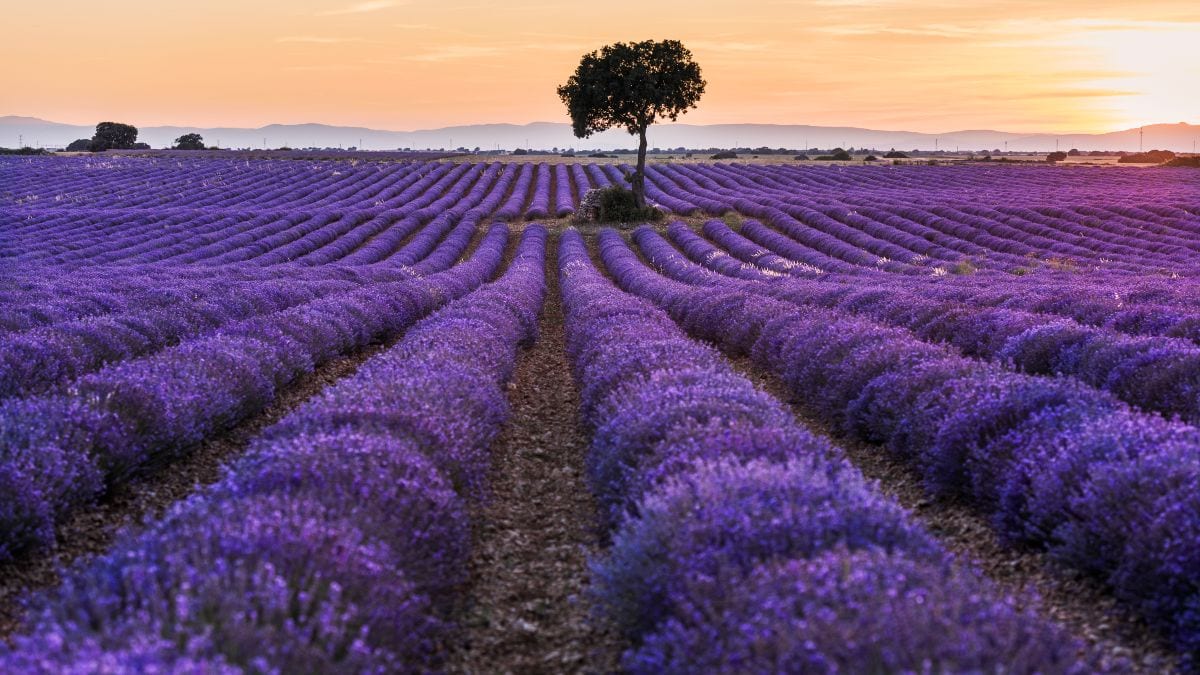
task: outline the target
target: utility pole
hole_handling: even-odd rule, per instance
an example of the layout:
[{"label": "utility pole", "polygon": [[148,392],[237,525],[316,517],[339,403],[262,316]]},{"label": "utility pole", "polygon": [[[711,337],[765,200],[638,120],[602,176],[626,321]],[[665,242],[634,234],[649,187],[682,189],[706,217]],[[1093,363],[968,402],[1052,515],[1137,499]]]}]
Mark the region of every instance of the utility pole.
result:
[{"label": "utility pole", "polygon": [[19,134],[18,137],[19,139],[18,144],[18,148],[24,147],[23,146],[23,134]]},{"label": "utility pole", "polygon": [[1139,127],[1139,153],[1143,152],[1144,131],[1144,127]]}]

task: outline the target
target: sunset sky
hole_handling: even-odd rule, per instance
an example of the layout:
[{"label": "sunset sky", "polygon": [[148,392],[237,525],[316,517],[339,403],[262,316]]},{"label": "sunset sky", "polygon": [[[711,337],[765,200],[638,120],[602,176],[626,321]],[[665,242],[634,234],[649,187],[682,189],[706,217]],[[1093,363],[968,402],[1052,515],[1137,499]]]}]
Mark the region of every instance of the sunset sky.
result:
[{"label": "sunset sky", "polygon": [[834,0],[539,2],[490,3],[473,0],[205,0],[5,1],[5,38],[0,43],[0,112],[79,124],[114,118],[139,125],[256,126],[271,123],[319,122],[402,130],[491,122],[566,121],[554,88],[570,75],[582,54],[612,41],[675,38],[691,48],[709,84],[699,108],[680,120],[700,124],[748,122],[855,126],[932,132],[986,128],[1013,131],[1099,132],[1159,122],[1200,122],[1200,3],[1195,0],[1004,1]]}]

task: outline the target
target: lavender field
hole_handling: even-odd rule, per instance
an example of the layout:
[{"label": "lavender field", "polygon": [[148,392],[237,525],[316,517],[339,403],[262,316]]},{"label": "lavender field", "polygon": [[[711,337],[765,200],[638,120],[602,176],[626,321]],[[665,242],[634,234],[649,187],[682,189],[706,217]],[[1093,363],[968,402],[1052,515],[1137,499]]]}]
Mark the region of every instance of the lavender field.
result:
[{"label": "lavender field", "polygon": [[585,221],[575,213],[585,192],[625,181],[616,164],[447,162],[398,155],[381,161],[98,156],[0,159],[0,631],[0,671],[57,673],[394,672],[957,672],[1056,673],[1200,671],[1200,176],[1191,169],[1027,166],[799,166],[726,163],[649,164],[646,196],[668,215],[662,222],[617,229]]}]

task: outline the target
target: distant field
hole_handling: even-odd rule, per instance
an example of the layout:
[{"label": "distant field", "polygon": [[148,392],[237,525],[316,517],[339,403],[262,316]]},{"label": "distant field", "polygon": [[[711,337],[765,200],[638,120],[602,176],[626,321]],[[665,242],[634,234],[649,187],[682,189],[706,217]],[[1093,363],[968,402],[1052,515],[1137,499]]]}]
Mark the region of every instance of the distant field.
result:
[{"label": "distant field", "polygon": [[[904,670],[1082,672],[1170,672],[1200,654],[1200,189],[1195,170],[1125,167],[1089,171],[1075,163],[1115,164],[1115,158],[1072,158],[1063,166],[988,163],[837,165],[773,156],[718,162],[651,156],[646,195],[667,214],[662,222],[619,226],[586,222],[575,211],[587,190],[623,183],[631,159],[455,156],[230,158],[173,155],[0,158],[0,631],[16,640],[0,650],[0,672],[84,672],[100,662],[114,672],[264,670],[487,672],[511,664],[565,671],[715,671],[740,662],[762,671],[801,657],[854,672]],[[87,561],[59,577],[57,563]]]}]

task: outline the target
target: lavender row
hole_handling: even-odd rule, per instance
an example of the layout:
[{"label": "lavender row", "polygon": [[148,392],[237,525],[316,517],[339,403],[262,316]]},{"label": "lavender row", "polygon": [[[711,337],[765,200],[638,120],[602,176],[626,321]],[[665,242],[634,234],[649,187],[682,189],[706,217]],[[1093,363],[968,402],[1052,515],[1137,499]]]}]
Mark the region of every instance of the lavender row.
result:
[{"label": "lavender row", "polygon": [[607,267],[621,285],[664,308],[693,334],[750,355],[758,365],[774,373],[830,427],[859,441],[880,444],[920,471],[930,492],[963,498],[988,515],[1004,538],[1039,545],[1069,564],[1102,577],[1120,597],[1169,634],[1185,658],[1200,656],[1200,619],[1193,609],[1200,601],[1200,496],[1193,487],[1200,482],[1200,432],[1195,427],[1136,412],[1110,395],[1074,381],[1007,372],[997,365],[967,359],[943,347],[922,342],[910,333],[830,310],[802,307],[732,287],[692,286],[660,276],[643,265],[615,231],[601,234],[601,253]]},{"label": "lavender row", "polygon": [[[827,235],[882,258],[903,262],[922,262],[922,258],[913,258],[914,251],[927,247],[926,238],[942,239],[943,245],[985,256],[991,265],[998,261],[1010,269],[1028,262],[1021,257],[1032,255],[1055,255],[1078,260],[1091,259],[1111,268],[1137,270],[1151,263],[1178,267],[1190,265],[1190,256],[1180,238],[1166,235],[1162,245],[1145,247],[1145,237],[1131,238],[1127,230],[1119,235],[1104,231],[1099,238],[1083,238],[1074,231],[1082,227],[1093,228],[1095,220],[1081,215],[1079,220],[1049,218],[1031,211],[1005,214],[984,206],[955,206],[958,201],[940,202],[924,208],[914,205],[911,198],[897,205],[873,195],[854,199],[806,194],[802,197],[785,189],[764,186],[768,179],[753,175],[755,167],[684,167],[665,165],[654,172],[673,182],[683,194],[700,194],[709,213],[718,214],[731,207],[757,217],[771,217],[773,225],[789,229],[789,234],[810,238],[809,244],[827,252],[837,245],[819,235]],[[1127,263],[1114,257],[1136,250],[1140,254],[1136,263]],[[1147,219],[1165,220],[1143,209],[1141,215]],[[803,222],[804,227],[796,228],[788,217]],[[758,209],[748,208],[745,201],[757,205]],[[763,209],[775,209],[786,217]],[[1112,213],[1113,219],[1125,217]]]},{"label": "lavender row", "polygon": [[0,669],[12,672],[425,672],[439,667],[451,627],[446,618],[455,589],[466,577],[470,538],[469,505],[484,495],[488,448],[509,414],[503,386],[513,370],[518,345],[533,341],[544,289],[545,229],[526,229],[516,256],[503,277],[449,304],[411,329],[403,340],[263,433],[217,485],[185,501],[142,531],[127,532],[107,555],[68,574],[61,588],[34,599],[28,629],[0,651]]},{"label": "lavender row", "polygon": [[508,233],[504,225],[493,225],[470,260],[449,270],[404,282],[382,284],[227,326],[210,336],[186,342],[144,358],[120,363],[78,379],[65,393],[0,401],[0,481],[8,498],[0,506],[0,558],[10,558],[28,548],[53,544],[53,523],[64,515],[89,503],[109,484],[122,481],[134,472],[166,463],[190,446],[264,408],[286,384],[320,364],[402,330],[447,300],[464,295],[491,277],[499,264]]},{"label": "lavender row", "polygon": [[594,429],[587,478],[607,508],[613,530],[611,551],[594,566],[594,595],[634,645],[623,661],[629,672],[681,672],[918,671],[933,663],[949,671],[1097,672],[1106,665],[1076,658],[1085,650],[1060,629],[998,595],[984,579],[956,564],[900,507],[880,497],[834,448],[796,426],[786,408],[734,373],[712,349],[688,340],[662,311],[617,289],[593,267],[580,235],[572,230],[564,236],[559,256],[569,353],[583,396],[582,418]]},{"label": "lavender row", "polygon": [[[865,279],[858,275],[832,275],[825,277],[824,282],[834,288],[895,291],[983,308],[1011,309],[1073,319],[1081,323],[1127,334],[1179,338],[1200,342],[1200,288],[1191,282],[1124,277],[1037,276],[1033,277],[990,276],[977,280],[970,277],[940,278],[913,280],[907,278]],[[812,279],[813,266],[780,256],[768,248],[760,245],[747,236],[763,226],[753,221],[744,222],[741,235],[721,221],[711,220],[702,225],[703,235],[737,259],[758,268],[768,276],[776,273]],[[751,270],[732,274],[741,278],[762,277]]]},{"label": "lavender row", "polygon": [[[271,284],[237,289],[236,293],[195,302],[177,302],[168,308],[120,313],[52,325],[0,338],[0,398],[33,394],[64,386],[75,378],[103,367],[155,352],[182,341],[193,339],[254,318],[270,322],[273,314],[286,311],[303,311],[314,302],[335,303],[380,283],[325,282],[313,284],[279,281]],[[441,229],[431,227],[420,233],[411,245],[414,260],[395,281],[403,281],[443,271],[455,263],[475,235],[476,223],[466,220],[443,239]]]},{"label": "lavender row", "polygon": [[[735,261],[679,222],[668,227],[668,234],[690,259],[725,276],[768,282],[745,287],[747,291],[793,302],[800,305],[816,305],[864,316],[885,324],[907,328],[924,340],[952,345],[966,355],[1003,362],[1022,372],[1046,375],[1069,375],[1143,409],[1182,418],[1190,422],[1200,422],[1200,347],[1189,340],[1154,337],[1132,337],[1104,329],[1080,325],[1070,320],[1010,309],[992,309],[955,302],[928,300],[921,295],[885,285],[857,284],[835,285],[827,282],[779,281],[757,267]],[[659,261],[674,252],[668,243],[647,227],[634,233],[640,247]]]}]

